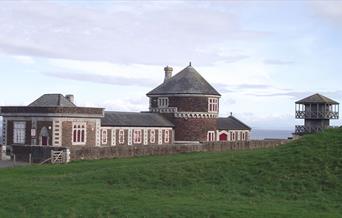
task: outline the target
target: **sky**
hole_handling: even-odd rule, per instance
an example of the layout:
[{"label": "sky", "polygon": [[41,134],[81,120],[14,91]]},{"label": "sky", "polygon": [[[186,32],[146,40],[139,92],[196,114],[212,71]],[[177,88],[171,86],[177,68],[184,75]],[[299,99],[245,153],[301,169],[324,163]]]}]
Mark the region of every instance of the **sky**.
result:
[{"label": "sky", "polygon": [[[235,116],[254,128],[291,130],[303,121],[294,119],[294,101],[318,92],[342,103],[342,60],[342,1],[81,1],[77,1],[0,1],[0,8],[0,94],[0,105],[26,105],[46,93],[74,94],[77,106],[103,107],[108,110],[125,111],[148,111],[148,99],[145,94],[161,83],[164,78],[163,68],[168,65],[174,68],[174,74],[186,67],[191,61],[194,68],[221,93],[220,108],[220,116],[227,116],[232,112]],[[342,125],[341,121],[334,121],[332,125]]]}]

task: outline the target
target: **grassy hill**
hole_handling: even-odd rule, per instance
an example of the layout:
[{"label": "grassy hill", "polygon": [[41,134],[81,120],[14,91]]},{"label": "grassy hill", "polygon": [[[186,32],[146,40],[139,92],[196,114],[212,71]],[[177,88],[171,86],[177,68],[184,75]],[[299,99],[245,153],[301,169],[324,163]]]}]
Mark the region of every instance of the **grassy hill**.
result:
[{"label": "grassy hill", "polygon": [[333,217],[342,217],[342,129],[333,129],[320,134],[307,136],[301,139],[275,149],[250,151],[242,151],[219,153],[198,153],[169,156],[149,157],[94,161],[82,161],[60,166],[53,166],[49,165],[0,170],[0,217],[232,217],[236,218],[243,217],[308,217],[312,218]]}]

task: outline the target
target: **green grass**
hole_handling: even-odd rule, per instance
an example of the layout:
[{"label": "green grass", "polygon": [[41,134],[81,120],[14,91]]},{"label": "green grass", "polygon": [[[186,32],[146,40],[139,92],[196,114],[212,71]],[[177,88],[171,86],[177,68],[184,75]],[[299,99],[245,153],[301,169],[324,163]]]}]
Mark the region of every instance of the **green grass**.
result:
[{"label": "green grass", "polygon": [[334,217],[342,217],[342,129],[333,129],[320,134],[308,136],[275,149],[216,153],[198,153],[138,158],[75,162],[67,165],[49,165],[0,170],[0,217],[231,217],[235,218],[244,217],[307,217],[311,218]]}]

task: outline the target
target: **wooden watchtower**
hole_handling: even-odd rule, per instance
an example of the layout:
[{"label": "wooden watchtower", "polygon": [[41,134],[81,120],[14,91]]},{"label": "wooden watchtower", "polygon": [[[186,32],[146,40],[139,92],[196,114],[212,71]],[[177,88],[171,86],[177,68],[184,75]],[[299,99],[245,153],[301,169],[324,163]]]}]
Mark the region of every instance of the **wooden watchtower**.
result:
[{"label": "wooden watchtower", "polygon": [[319,94],[315,94],[305,98],[296,102],[295,101],[296,106],[295,111],[296,109],[296,119],[304,119],[304,125],[297,125],[295,128],[295,135],[301,135],[309,133],[313,133],[318,132],[330,127],[330,119],[339,119],[339,103],[331,99],[326,97]]}]

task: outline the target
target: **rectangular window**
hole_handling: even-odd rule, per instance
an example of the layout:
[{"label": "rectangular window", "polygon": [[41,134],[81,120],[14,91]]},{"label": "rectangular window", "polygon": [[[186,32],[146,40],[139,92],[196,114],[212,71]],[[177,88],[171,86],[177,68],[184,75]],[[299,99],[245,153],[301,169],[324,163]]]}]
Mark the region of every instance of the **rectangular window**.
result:
[{"label": "rectangular window", "polygon": [[107,136],[107,131],[108,130],[104,129],[103,128],[101,136],[102,138],[102,144],[107,144],[107,140],[108,134]]},{"label": "rectangular window", "polygon": [[134,144],[140,144],[142,141],[142,131],[140,130],[134,130],[133,135],[133,140]]},{"label": "rectangular window", "polygon": [[218,98],[208,98],[208,112],[218,112]]},{"label": "rectangular window", "polygon": [[153,129],[151,130],[150,131],[150,143],[155,143],[155,130]]},{"label": "rectangular window", "polygon": [[124,130],[120,129],[119,132],[119,144],[124,144],[125,139]]},{"label": "rectangular window", "polygon": [[166,97],[160,97],[162,98],[158,98],[158,107],[165,108],[169,106],[169,99]]},{"label": "rectangular window", "polygon": [[165,130],[164,133],[164,141],[165,143],[169,143],[170,139],[170,131],[169,130]]},{"label": "rectangular window", "polygon": [[75,145],[85,145],[86,143],[86,123],[84,122],[75,122],[73,123],[72,134],[72,144]]},{"label": "rectangular window", "polygon": [[14,122],[13,143],[16,144],[25,144],[25,137],[26,127],[26,123],[24,122]]},{"label": "rectangular window", "polygon": [[208,131],[207,137],[207,141],[215,141],[215,132],[213,131]]}]

